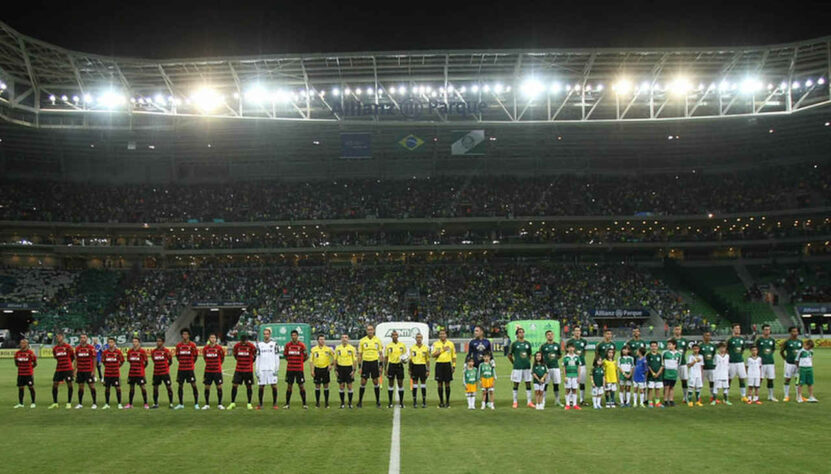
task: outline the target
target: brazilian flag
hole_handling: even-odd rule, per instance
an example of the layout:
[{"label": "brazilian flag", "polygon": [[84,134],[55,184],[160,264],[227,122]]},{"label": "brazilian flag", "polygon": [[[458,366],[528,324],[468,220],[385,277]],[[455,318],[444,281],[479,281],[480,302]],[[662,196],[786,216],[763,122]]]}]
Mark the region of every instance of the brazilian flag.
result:
[{"label": "brazilian flag", "polygon": [[423,150],[422,146],[425,143],[423,139],[413,134],[409,134],[404,136],[397,141],[398,145],[408,151],[411,152]]}]

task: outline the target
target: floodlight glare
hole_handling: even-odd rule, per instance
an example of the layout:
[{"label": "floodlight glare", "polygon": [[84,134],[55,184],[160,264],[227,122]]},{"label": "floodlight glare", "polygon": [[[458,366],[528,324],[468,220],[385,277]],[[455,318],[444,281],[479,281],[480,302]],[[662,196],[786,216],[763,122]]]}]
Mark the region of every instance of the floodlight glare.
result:
[{"label": "floodlight glare", "polygon": [[501,83],[496,83],[493,88],[495,93],[500,93],[503,91],[503,87]]},{"label": "floodlight glare", "polygon": [[740,87],[740,91],[745,94],[751,94],[755,93],[761,89],[762,85],[760,81],[756,79],[752,78],[746,78],[741,82]]},{"label": "floodlight glare", "polygon": [[219,108],[224,102],[223,97],[216,91],[207,87],[202,87],[194,92],[191,96],[192,101],[201,112],[206,113],[212,112]]},{"label": "floodlight glare", "polygon": [[268,93],[262,85],[256,85],[252,87],[252,88],[245,92],[245,98],[248,102],[256,104],[261,104],[265,103],[268,99]]},{"label": "floodlight glare", "polygon": [[817,84],[822,85],[826,84],[825,83],[825,78],[822,78],[822,77],[818,79]]},{"label": "floodlight glare", "polygon": [[559,93],[562,89],[562,87],[560,83],[554,82],[556,83],[552,83],[549,89],[551,93]]},{"label": "floodlight glare", "polygon": [[535,79],[526,79],[521,85],[521,91],[523,95],[529,98],[534,98],[544,91],[544,86],[539,80]]},{"label": "floodlight glare", "polygon": [[613,90],[618,94],[626,94],[630,92],[632,88],[632,83],[625,79],[621,79],[616,82],[613,86]]},{"label": "floodlight glare", "polygon": [[472,92],[477,93],[479,90],[479,86],[476,84],[475,84],[471,86],[471,88]]},{"label": "floodlight glare", "polygon": [[332,91],[333,96],[339,96],[340,92],[341,91],[337,88],[333,88]]},{"label": "floodlight glare", "polygon": [[98,97],[98,103],[99,105],[109,109],[123,104],[127,100],[124,96],[111,90],[108,90]]}]

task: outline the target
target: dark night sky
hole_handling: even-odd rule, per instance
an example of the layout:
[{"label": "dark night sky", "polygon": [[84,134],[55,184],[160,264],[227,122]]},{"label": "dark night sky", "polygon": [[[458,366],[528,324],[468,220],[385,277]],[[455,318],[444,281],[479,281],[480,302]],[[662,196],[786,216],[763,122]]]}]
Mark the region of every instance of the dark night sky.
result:
[{"label": "dark night sky", "polygon": [[113,7],[103,7],[107,2],[78,0],[70,2],[18,2],[0,7],[0,18],[22,33],[72,49],[103,54],[156,58],[173,57],[413,49],[532,48],[754,45],[802,40],[831,34],[828,18],[828,1],[801,0],[772,9],[762,2],[698,2],[620,1],[609,4],[574,0],[569,2],[517,1],[399,1],[373,2],[291,1],[251,2],[246,0],[189,2],[113,2]]}]

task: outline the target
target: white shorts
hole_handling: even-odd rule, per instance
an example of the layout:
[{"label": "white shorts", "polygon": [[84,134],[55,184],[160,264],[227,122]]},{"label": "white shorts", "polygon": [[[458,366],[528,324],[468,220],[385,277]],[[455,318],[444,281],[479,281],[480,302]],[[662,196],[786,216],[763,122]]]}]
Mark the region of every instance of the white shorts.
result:
[{"label": "white shorts", "polygon": [[730,380],[737,376],[741,379],[746,379],[747,377],[746,370],[746,366],[742,363],[729,363],[729,371],[728,380]]},{"label": "white shorts", "polygon": [[619,381],[619,386],[624,387],[630,387],[634,384],[633,383],[631,379],[621,379],[620,383]]},{"label": "white shorts", "polygon": [[578,390],[579,386],[579,384],[578,377],[566,377],[565,388],[567,390]]},{"label": "white shorts", "polygon": [[712,369],[703,369],[703,379],[711,383],[714,382],[714,370]]},{"label": "white shorts", "polygon": [[258,385],[272,385],[278,383],[278,378],[276,374],[272,371],[258,371],[257,373]]},{"label": "white shorts", "polygon": [[747,386],[755,388],[759,388],[761,384],[760,382],[762,378],[758,377],[754,377],[752,378],[748,378],[747,381]]},{"label": "white shorts", "polygon": [[650,389],[662,389],[663,387],[663,382],[661,381],[651,381],[647,382],[647,387]]},{"label": "white shorts", "polygon": [[701,389],[703,386],[703,382],[701,377],[693,377],[688,379],[688,388],[695,389]]},{"label": "white shorts", "polygon": [[545,391],[546,384],[542,384],[534,383],[533,387],[534,391]]},{"label": "white shorts", "polygon": [[549,369],[548,374],[548,378],[547,383],[560,384],[561,382],[561,372],[559,368],[555,368],[557,369]]},{"label": "white shorts", "polygon": [[723,380],[715,380],[715,387],[714,387],[716,390],[721,389],[725,389],[725,390],[729,388],[729,384],[728,380],[727,380],[721,379]]},{"label": "white shorts", "polygon": [[592,396],[601,396],[605,393],[603,387],[592,387],[591,394],[592,392]]},{"label": "white shorts", "polygon": [[686,365],[682,364],[679,368],[679,380],[688,380],[688,371],[689,367]]},{"label": "white shorts", "polygon": [[796,377],[798,374],[798,367],[796,364],[792,364],[785,362],[784,374],[784,378],[786,379],[790,379]]},{"label": "white shorts", "polygon": [[617,391],[618,387],[618,384],[616,383],[606,383],[605,388],[606,391]]},{"label": "white shorts", "polygon": [[771,380],[775,379],[775,364],[766,364],[761,366],[761,378]]},{"label": "white shorts", "polygon": [[634,387],[639,390],[647,389],[646,388],[646,382],[633,382],[633,387]]},{"label": "white shorts", "polygon": [[585,365],[579,367],[578,377],[578,381],[581,385],[586,383],[586,373],[587,373]]},{"label": "white shorts", "polygon": [[532,377],[531,369],[513,369],[510,376],[510,380],[515,383],[526,382],[530,382],[533,380]]}]

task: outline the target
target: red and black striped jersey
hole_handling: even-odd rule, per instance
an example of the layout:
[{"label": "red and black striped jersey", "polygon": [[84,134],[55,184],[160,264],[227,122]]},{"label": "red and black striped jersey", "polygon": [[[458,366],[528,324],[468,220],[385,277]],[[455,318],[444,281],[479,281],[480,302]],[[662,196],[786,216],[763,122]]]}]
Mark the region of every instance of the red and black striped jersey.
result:
[{"label": "red and black striped jersey", "polygon": [[56,368],[56,372],[71,371],[73,370],[74,351],[70,344],[64,343],[63,344],[59,344],[53,347],[53,355],[57,362]]},{"label": "red and black striped jersey", "polygon": [[33,351],[29,349],[25,350],[18,350],[15,354],[15,364],[18,369],[18,376],[33,376],[34,370],[34,366],[36,365],[37,357]]},{"label": "red and black striped jersey", "polygon": [[151,351],[151,355],[154,365],[153,374],[154,376],[165,375],[169,375],[170,367],[170,363],[172,360],[172,353],[165,347],[160,348],[155,348]]},{"label": "red and black striped jersey", "polygon": [[95,349],[92,345],[87,344],[85,345],[78,345],[75,349],[75,356],[76,368],[78,372],[93,372],[96,364],[97,357],[97,353]]},{"label": "red and black striped jersey", "polygon": [[235,345],[233,349],[233,354],[236,359],[236,371],[239,372],[247,372],[245,373],[253,372],[253,365],[256,358],[257,350],[256,346],[249,342],[244,343],[240,342]]},{"label": "red and black striped jersey", "polygon": [[102,352],[102,362],[105,368],[104,375],[106,377],[120,377],[120,368],[123,364],[125,360],[121,350],[116,348],[117,349],[108,349]]},{"label": "red and black striped jersey", "polygon": [[304,368],[303,362],[304,363],[307,357],[306,347],[304,343],[299,341],[295,343],[290,341],[284,346],[284,356],[287,362],[287,370],[301,372]]},{"label": "red and black striped jersey", "polygon": [[135,349],[131,348],[127,353],[127,360],[130,365],[128,376],[131,377],[145,377],[145,368],[148,362],[147,354],[144,349]]},{"label": "red and black striped jersey", "polygon": [[194,342],[191,341],[187,343],[183,342],[178,343],[175,347],[175,355],[178,361],[178,371],[190,371],[194,370],[196,361],[198,357],[198,348]]},{"label": "red and black striped jersey", "polygon": [[219,345],[210,345],[210,344],[203,347],[203,356],[205,360],[205,373],[222,373],[222,365],[225,355],[225,349]]}]

